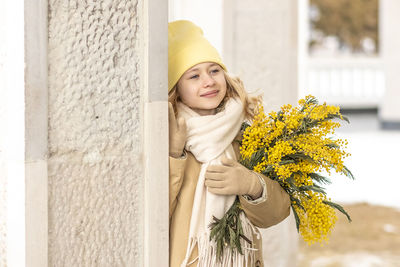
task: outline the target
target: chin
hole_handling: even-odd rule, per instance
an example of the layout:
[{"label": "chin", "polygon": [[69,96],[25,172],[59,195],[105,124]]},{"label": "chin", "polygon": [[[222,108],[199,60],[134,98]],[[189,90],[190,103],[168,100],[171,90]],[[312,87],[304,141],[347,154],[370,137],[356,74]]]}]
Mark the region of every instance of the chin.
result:
[{"label": "chin", "polygon": [[214,109],[216,109],[219,105],[221,102],[222,101],[217,101],[217,102],[211,104],[211,103],[209,104],[203,105],[204,106],[200,108],[204,109],[211,109],[209,110]]}]

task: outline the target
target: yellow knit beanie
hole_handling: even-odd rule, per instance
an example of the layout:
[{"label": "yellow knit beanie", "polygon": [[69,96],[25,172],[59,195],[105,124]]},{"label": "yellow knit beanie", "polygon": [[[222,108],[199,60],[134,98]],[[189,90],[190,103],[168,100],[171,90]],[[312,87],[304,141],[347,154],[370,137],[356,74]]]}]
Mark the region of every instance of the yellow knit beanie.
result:
[{"label": "yellow knit beanie", "polygon": [[173,88],[185,71],[197,64],[205,62],[213,62],[218,63],[225,71],[226,68],[222,61],[220,56],[215,48],[204,38],[202,29],[191,22],[186,20],[177,20],[168,24],[168,92]]}]

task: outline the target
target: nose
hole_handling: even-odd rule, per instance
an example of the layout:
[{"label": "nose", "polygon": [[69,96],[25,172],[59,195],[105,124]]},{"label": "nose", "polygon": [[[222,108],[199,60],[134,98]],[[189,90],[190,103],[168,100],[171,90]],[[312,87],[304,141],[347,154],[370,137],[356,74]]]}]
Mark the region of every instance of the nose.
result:
[{"label": "nose", "polygon": [[203,86],[205,87],[209,87],[214,85],[215,84],[215,80],[214,79],[210,74],[207,74],[203,76]]}]

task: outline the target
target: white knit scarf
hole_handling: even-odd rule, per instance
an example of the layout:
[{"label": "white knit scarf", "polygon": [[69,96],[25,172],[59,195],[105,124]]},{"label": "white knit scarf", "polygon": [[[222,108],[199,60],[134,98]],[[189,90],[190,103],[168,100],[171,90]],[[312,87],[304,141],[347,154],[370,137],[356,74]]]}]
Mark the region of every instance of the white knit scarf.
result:
[{"label": "white knit scarf", "polygon": [[[254,251],[247,242],[241,241],[242,249],[244,255],[230,249],[225,249],[222,258],[222,262],[217,260],[216,251],[216,243],[209,238],[210,232],[209,225],[212,221],[212,216],[218,218],[222,218],[226,212],[231,206],[235,199],[236,195],[217,195],[209,192],[204,184],[206,168],[210,165],[221,165],[220,159],[222,155],[226,155],[227,158],[236,159],[235,153],[231,144],[236,136],[244,119],[243,105],[239,99],[232,98],[226,102],[224,110],[214,115],[201,116],[183,103],[177,102],[178,117],[185,118],[187,126],[187,140],[185,148],[193,154],[197,160],[202,163],[200,172],[196,188],[190,223],[189,237],[186,255],[184,260],[180,266],[186,266],[198,260],[198,267],[204,267],[216,266],[225,267],[239,267],[248,266],[250,262],[254,262]],[[252,232],[254,227],[242,212],[240,218],[241,218],[244,235],[252,241]],[[197,243],[199,256],[191,262],[188,261]]]}]

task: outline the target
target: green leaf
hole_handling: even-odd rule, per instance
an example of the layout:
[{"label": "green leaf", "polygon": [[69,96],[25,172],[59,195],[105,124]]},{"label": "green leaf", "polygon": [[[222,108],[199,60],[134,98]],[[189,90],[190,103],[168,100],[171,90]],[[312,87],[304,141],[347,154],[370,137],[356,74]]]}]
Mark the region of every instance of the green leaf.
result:
[{"label": "green leaf", "polygon": [[331,182],[329,178],[316,173],[309,173],[308,175],[315,181],[321,184],[331,184]]},{"label": "green leaf", "polygon": [[250,159],[251,162],[254,163],[254,167],[258,162],[261,162],[262,158],[263,157],[265,152],[264,148],[262,148],[260,149],[254,153],[252,155]]},{"label": "green leaf", "polygon": [[277,112],[277,118],[278,120],[282,121],[283,115],[282,116],[282,111],[281,110]]},{"label": "green leaf", "polygon": [[353,180],[355,180],[355,178],[349,169],[345,166],[343,166],[343,168],[342,173],[344,174],[349,178]]},{"label": "green leaf", "polygon": [[350,121],[347,117],[342,115],[343,120],[344,120],[348,123],[350,123]]},{"label": "green leaf", "polygon": [[231,248],[233,248],[237,247],[236,240],[236,234],[232,228],[228,227],[229,231],[229,241]]},{"label": "green leaf", "polygon": [[237,231],[238,235],[242,235],[244,234],[243,232],[242,223],[241,225],[241,221],[239,218],[237,221]]},{"label": "green leaf", "polygon": [[300,220],[300,219],[296,211],[293,206],[291,206],[292,208],[293,213],[295,218],[297,231],[299,232]]},{"label": "green leaf", "polygon": [[241,221],[238,216],[238,219],[236,223],[236,241],[236,247],[238,251],[242,256],[243,254],[243,253],[240,242],[240,237],[245,238],[245,237],[243,233],[242,224],[241,226]]},{"label": "green leaf", "polygon": [[340,147],[340,146],[334,143],[331,143],[329,144],[324,145],[330,148],[332,148],[339,149]]},{"label": "green leaf", "polygon": [[311,186],[303,186],[299,187],[299,190],[302,191],[312,191],[324,194],[325,196],[326,194],[325,189],[317,185],[313,185]]},{"label": "green leaf", "polygon": [[294,191],[299,191],[299,189],[294,183],[294,175],[293,173],[290,177],[285,180],[287,184],[288,183],[290,185],[290,189],[292,189]]},{"label": "green leaf", "polygon": [[271,176],[269,175],[272,170],[273,172],[273,166],[271,165],[267,165],[265,169],[262,173],[263,174],[267,176]]},{"label": "green leaf", "polygon": [[[214,240],[217,245],[217,256],[220,261],[224,248],[229,249],[236,250],[243,255],[240,241],[240,237],[247,242],[251,242],[243,233],[241,222],[239,218],[240,213],[244,211],[238,207],[240,203],[237,196],[234,203],[224,215],[221,219],[213,217],[213,221],[209,224],[210,232],[210,240]],[[226,243],[229,246],[225,246]]]},{"label": "green leaf", "polygon": [[280,165],[284,165],[293,163],[297,163],[296,162],[295,160],[288,159],[290,160],[283,160],[279,162]]},{"label": "green leaf", "polygon": [[325,121],[331,120],[336,118],[337,119],[347,121],[345,122],[350,123],[349,119],[346,117],[340,114],[331,114],[333,113],[329,114],[328,115],[325,119],[320,121],[320,122]]},{"label": "green leaf", "polygon": [[351,222],[352,221],[350,215],[345,211],[343,207],[336,203],[330,201],[324,200],[323,203],[332,207],[336,209],[342,213],[346,216],[349,222]]},{"label": "green leaf", "polygon": [[318,99],[316,97],[312,97],[306,100],[306,104],[314,105],[318,105]]},{"label": "green leaf", "polygon": [[285,156],[284,158],[288,158],[296,160],[309,160],[313,161],[313,159],[308,155],[304,154],[304,152],[300,151],[297,152],[292,154],[290,154]]},{"label": "green leaf", "polygon": [[[327,189],[317,184],[313,184],[312,188],[313,187],[317,189],[315,190],[313,190],[313,191],[322,193],[326,195],[326,194],[325,190]],[[316,190],[320,190],[321,191],[316,191]]]},{"label": "green leaf", "polygon": [[[305,211],[305,209],[302,205],[300,200],[292,196],[290,196],[291,202],[295,201],[296,202],[295,206],[296,205]],[[294,205],[292,202],[292,207],[293,209],[293,205]]]},{"label": "green leaf", "polygon": [[298,152],[297,152],[293,154],[287,155],[286,157],[297,160],[302,160],[313,163],[318,163],[310,156],[303,153],[305,152],[300,151]]},{"label": "green leaf", "polygon": [[244,132],[247,128],[251,126],[249,123],[245,122],[243,122],[241,126],[240,131]]}]

